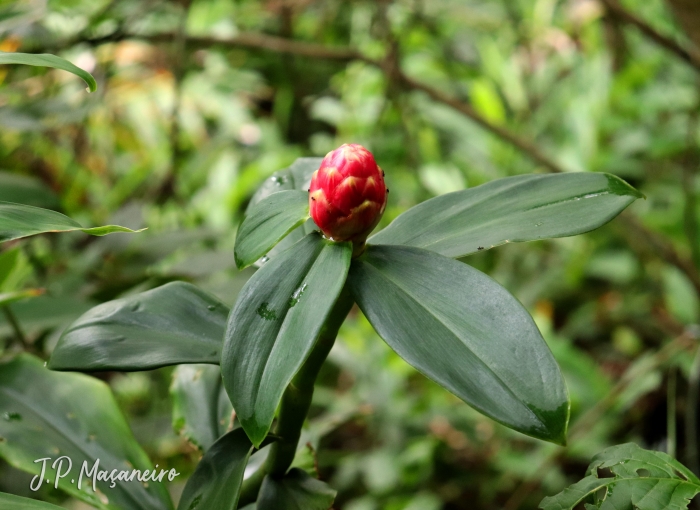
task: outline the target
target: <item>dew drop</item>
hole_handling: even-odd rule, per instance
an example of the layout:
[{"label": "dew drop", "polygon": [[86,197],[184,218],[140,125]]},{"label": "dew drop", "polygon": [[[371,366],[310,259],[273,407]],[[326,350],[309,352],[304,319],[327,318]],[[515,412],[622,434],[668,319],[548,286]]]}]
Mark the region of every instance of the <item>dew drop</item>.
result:
[{"label": "dew drop", "polygon": [[304,283],[301,287],[297,288],[292,295],[289,301],[289,306],[292,307],[299,303],[300,300],[302,295],[306,289],[308,285],[307,283]]},{"label": "dew drop", "polygon": [[538,222],[534,225],[537,227],[541,226],[543,223],[544,222],[539,221],[541,222]]},{"label": "dew drop", "polygon": [[141,310],[142,308],[142,303],[138,301],[137,301],[130,306],[130,310],[133,312],[136,312]]},{"label": "dew drop", "polygon": [[269,261],[270,260],[268,256],[264,256],[260,259],[260,263],[263,264]]},{"label": "dew drop", "polygon": [[202,499],[202,495],[201,494],[196,497],[195,497],[190,505],[187,510],[193,510],[198,506]]},{"label": "dew drop", "polygon": [[209,311],[214,311],[216,308],[216,306],[215,305],[211,305],[207,306],[207,308]]},{"label": "dew drop", "polygon": [[269,302],[264,302],[257,308],[256,312],[259,316],[265,320],[271,321],[278,319],[275,311],[269,308]]},{"label": "dew drop", "polygon": [[3,417],[6,421],[10,422],[15,421],[21,421],[22,417],[20,413],[16,412],[4,412]]}]

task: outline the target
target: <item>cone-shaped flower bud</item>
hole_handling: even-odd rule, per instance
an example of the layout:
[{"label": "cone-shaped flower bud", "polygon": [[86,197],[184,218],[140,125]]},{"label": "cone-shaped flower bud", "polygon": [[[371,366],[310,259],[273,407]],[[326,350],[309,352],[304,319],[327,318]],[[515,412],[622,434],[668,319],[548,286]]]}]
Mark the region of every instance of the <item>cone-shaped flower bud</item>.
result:
[{"label": "cone-shaped flower bud", "polygon": [[358,250],[363,244],[369,234],[377,225],[385,209],[387,198],[387,190],[383,176],[383,172],[378,166],[372,154],[359,144],[345,144],[325,156],[319,168],[312,176],[309,199],[311,217],[327,237],[337,241],[352,241]]}]

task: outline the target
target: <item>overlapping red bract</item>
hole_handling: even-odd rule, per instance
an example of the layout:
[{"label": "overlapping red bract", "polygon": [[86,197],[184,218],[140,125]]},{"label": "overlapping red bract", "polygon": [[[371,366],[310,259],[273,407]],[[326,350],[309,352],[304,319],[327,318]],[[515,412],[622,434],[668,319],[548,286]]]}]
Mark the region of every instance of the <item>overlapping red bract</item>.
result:
[{"label": "overlapping red bract", "polygon": [[338,241],[351,241],[357,244],[362,243],[376,226],[384,211],[387,199],[387,191],[382,172],[371,153],[359,144],[345,144],[325,156],[319,168],[313,175],[309,192],[310,214],[316,224],[328,238]]}]

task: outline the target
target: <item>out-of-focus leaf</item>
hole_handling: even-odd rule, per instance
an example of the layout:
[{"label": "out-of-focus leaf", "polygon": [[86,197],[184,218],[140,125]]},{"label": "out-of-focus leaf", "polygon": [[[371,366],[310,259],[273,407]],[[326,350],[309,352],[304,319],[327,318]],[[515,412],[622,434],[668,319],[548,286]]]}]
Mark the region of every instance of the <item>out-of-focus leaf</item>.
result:
[{"label": "out-of-focus leaf", "polygon": [[228,309],[213,297],[190,284],[182,282],[173,282],[146,292],[102,304],[90,310],[64,331],[53,353],[49,363],[50,368],[56,370],[79,370],[84,371],[107,370],[136,371],[183,363],[218,363],[220,355]]},{"label": "out-of-focus leaf", "polygon": [[176,431],[202,451],[208,450],[215,441],[226,433],[230,423],[233,408],[223,386],[220,367],[211,365],[179,365],[175,371],[171,388],[171,394],[173,398],[173,425]]},{"label": "out-of-focus leaf", "polygon": [[304,223],[309,217],[308,193],[300,190],[288,190],[271,194],[249,209],[236,237],[235,254],[236,264],[240,270],[253,263],[265,254],[290,232]]},{"label": "out-of-focus leaf", "polygon": [[94,92],[97,88],[97,84],[94,78],[91,74],[68,61],[52,54],[33,54],[0,52],[0,65],[5,64],[18,64],[42,67],[48,67],[63,70],[74,74],[84,80],[88,86],[89,91]]},{"label": "out-of-focus leaf", "polygon": [[102,236],[112,233],[118,232],[133,233],[140,232],[145,229],[135,231],[125,227],[113,225],[89,228],[83,228],[79,223],[60,213],[50,210],[21,204],[6,202],[0,202],[0,242],[8,241],[42,233],[79,231],[96,236]]},{"label": "out-of-focus leaf", "polygon": [[59,205],[59,201],[57,197],[50,189],[37,179],[27,176],[0,171],[0,201],[15,203],[40,207],[54,208]]},{"label": "out-of-focus leaf", "polygon": [[[89,470],[99,458],[99,470],[118,471],[153,470],[149,459],[135,440],[108,387],[97,379],[80,374],[67,374],[52,372],[37,358],[27,355],[21,355],[13,360],[0,365],[0,440],[0,455],[12,466],[36,475],[41,472],[41,463],[35,463],[37,459],[50,458],[52,463],[57,457],[66,456],[73,462],[70,475],[59,480],[59,488],[97,508],[108,510],[165,510],[173,508],[165,486],[157,481],[149,481],[148,485],[138,482],[120,482],[111,488],[109,482],[97,481],[97,492],[92,492],[92,479],[83,478],[80,489],[78,484],[81,467],[85,461]],[[51,472],[51,482],[55,475]]]},{"label": "out-of-focus leaf", "polygon": [[264,264],[253,276],[242,290],[228,320],[221,365],[225,386],[241,424],[255,445],[259,446],[267,435],[283,392],[311,351],[324,322],[345,282],[352,252],[351,243],[335,243],[323,239],[317,234],[309,234],[296,244]]},{"label": "out-of-focus leaf", "polygon": [[329,510],[334,502],[337,492],[323,482],[311,477],[304,471],[294,467],[281,479],[266,477],[260,491],[256,509],[261,510]]},{"label": "out-of-focus leaf", "polygon": [[[539,507],[544,510],[572,510],[583,501],[587,510],[599,509],[608,510],[686,510],[692,498],[700,492],[700,480],[692,472],[670,456],[662,452],[644,450],[635,444],[629,443],[609,448],[595,456],[587,471],[587,476],[555,496],[544,498]],[[600,469],[612,471],[613,477],[601,477]],[[604,494],[599,493],[604,488]]]},{"label": "out-of-focus leaf", "polygon": [[15,510],[62,510],[62,508],[55,505],[32,499],[17,496],[1,492],[0,493],[0,509]]},{"label": "out-of-focus leaf", "polygon": [[596,173],[572,173],[552,175],[525,175],[496,180],[477,187],[440,196],[424,202],[397,217],[389,226],[369,239],[370,244],[404,245],[424,248],[452,258],[460,257],[509,242],[521,242],[549,238],[577,235],[597,228],[611,220],[635,200],[643,196],[624,181],[610,174]]},{"label": "out-of-focus leaf", "polygon": [[531,436],[560,444],[565,443],[569,411],[568,394],[557,364],[530,315],[510,293],[489,277],[467,265],[422,249],[396,246],[370,246],[364,254],[353,261],[348,279],[353,295],[365,315],[378,333],[400,356],[426,376],[444,387],[481,412],[509,427]]},{"label": "out-of-focus leaf", "polygon": [[254,447],[241,427],[220,438],[205,454],[187,483],[178,506],[178,510],[236,510],[246,465]]},{"label": "out-of-focus leaf", "polygon": [[45,292],[44,289],[29,289],[25,290],[12,292],[0,293],[0,306],[5,306],[11,303],[25,299],[40,296]]}]

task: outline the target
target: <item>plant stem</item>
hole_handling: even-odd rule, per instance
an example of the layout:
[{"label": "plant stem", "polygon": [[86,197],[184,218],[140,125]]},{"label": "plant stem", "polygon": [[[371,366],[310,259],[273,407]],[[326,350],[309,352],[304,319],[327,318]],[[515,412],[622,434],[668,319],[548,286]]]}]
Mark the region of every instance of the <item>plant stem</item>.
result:
[{"label": "plant stem", "polygon": [[676,376],[676,369],[674,365],[669,369],[667,388],[667,452],[669,456],[676,458]]},{"label": "plant stem", "polygon": [[698,462],[698,444],[697,440],[698,422],[698,400],[700,393],[700,348],[697,348],[689,378],[686,408],[685,414],[686,454],[685,461],[689,468],[697,475],[700,471],[700,466]]},{"label": "plant stem", "polygon": [[280,411],[274,434],[280,438],[272,444],[266,463],[243,484],[239,501],[239,508],[256,500],[259,489],[265,476],[283,477],[292,464],[297,450],[302,428],[311,405],[316,378],[334,343],[339,330],[354,302],[346,285],[342,290],[324,324],[314,349],[286,389],[282,398]]},{"label": "plant stem", "polygon": [[3,306],[2,311],[13,330],[16,338],[22,345],[25,349],[29,350],[31,346],[28,341],[22,330],[20,325],[14,313],[9,306]]}]

